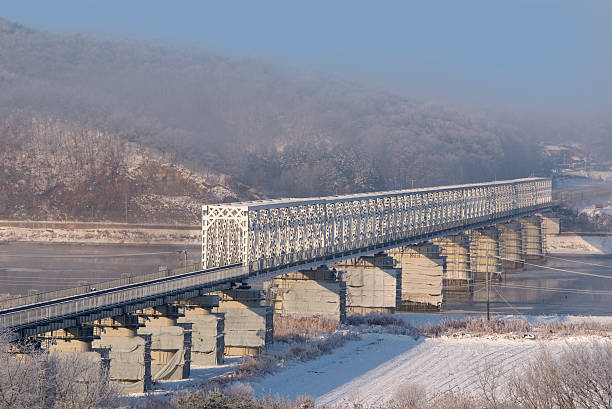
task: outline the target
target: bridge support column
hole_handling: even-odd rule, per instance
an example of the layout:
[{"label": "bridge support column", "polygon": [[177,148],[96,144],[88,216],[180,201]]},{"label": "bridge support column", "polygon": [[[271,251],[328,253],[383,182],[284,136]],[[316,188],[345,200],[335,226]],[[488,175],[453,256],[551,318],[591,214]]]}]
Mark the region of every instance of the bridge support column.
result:
[{"label": "bridge support column", "polygon": [[219,292],[219,306],[213,308],[213,312],[225,314],[225,356],[237,356],[258,354],[273,342],[273,312],[271,307],[267,306],[263,291],[254,289],[234,289]]},{"label": "bridge support column", "polygon": [[542,262],[544,259],[544,236],[542,226],[542,220],[541,216],[535,215],[534,216],[526,217],[521,219],[522,241],[522,249],[524,260],[528,262]]},{"label": "bridge support column", "polygon": [[313,270],[302,270],[298,272],[285,274],[275,277],[267,282],[268,297],[274,310],[274,314],[281,316],[287,315],[304,317],[318,315],[339,322],[344,322],[346,315],[346,284],[339,279],[337,272],[326,267],[320,267]]},{"label": "bridge support column", "polygon": [[560,232],[560,221],[559,217],[555,217],[553,212],[546,212],[541,215],[542,223],[542,229],[544,236],[554,235],[558,235]]},{"label": "bridge support column", "polygon": [[77,354],[94,364],[92,366],[80,367],[75,367],[75,371],[79,371],[76,381],[78,389],[85,394],[90,386],[90,379],[101,369],[108,369],[109,361],[108,356],[109,350],[105,348],[94,349],[92,346],[93,341],[98,338],[94,333],[94,328],[90,326],[76,326],[63,329],[55,330],[46,333],[36,337],[42,341],[42,346],[48,349],[51,354],[70,354],[66,359],[72,365],[72,355]]},{"label": "bridge support column", "polygon": [[502,272],[514,272],[523,271],[524,267],[522,259],[523,244],[521,223],[518,221],[512,221],[512,222],[501,224],[496,227],[500,230],[499,240],[501,263]]},{"label": "bridge support column", "polygon": [[145,326],[139,323],[137,316],[124,314],[116,317],[102,319],[95,322],[94,326],[100,328],[100,339],[94,341],[93,346],[97,348],[110,348],[109,356],[110,362],[110,379],[122,385],[123,393],[142,393],[151,390],[151,337],[147,335],[137,336],[138,328]]},{"label": "bridge support column", "polygon": [[346,283],[346,308],[347,314],[366,314],[374,312],[394,313],[401,304],[402,279],[401,274],[403,269],[395,267],[395,260],[383,252],[372,256],[366,256],[342,262],[336,265],[343,271],[342,278]]},{"label": "bridge support column", "polygon": [[138,313],[145,327],[138,329],[138,335],[151,335],[151,377],[153,381],[164,380],[176,380],[188,378],[190,373],[190,365],[191,331],[188,324],[178,324],[177,320],[179,316],[178,307],[171,305],[166,305],[142,310]]},{"label": "bridge support column", "polygon": [[423,311],[440,310],[444,302],[443,278],[444,272],[444,260],[440,254],[439,246],[429,243],[397,248],[388,251],[389,255],[395,259],[401,268],[401,304],[400,309],[406,311]]},{"label": "bridge support column", "polygon": [[441,256],[443,257],[445,262],[444,281],[444,296],[446,302],[455,301],[471,296],[473,289],[473,278],[470,266],[470,255],[469,236],[464,233],[448,236],[432,241],[439,247]]},{"label": "bridge support column", "polygon": [[543,247],[543,252],[548,254],[549,250],[549,238],[553,238],[559,236],[560,232],[560,221],[559,217],[555,217],[554,212],[546,212],[541,215],[542,223]]},{"label": "bridge support column", "polygon": [[191,345],[191,365],[212,366],[222,364],[225,345],[224,338],[224,325],[225,319],[224,314],[212,312],[213,308],[219,307],[219,295],[205,295],[177,302],[179,309],[185,315],[177,320],[180,323],[190,323],[192,328]]},{"label": "bridge support column", "polygon": [[470,265],[472,272],[475,281],[486,281],[488,273],[490,279],[501,279],[501,269],[499,239],[499,230],[493,227],[486,228],[470,231],[469,235],[470,239]]},{"label": "bridge support column", "polygon": [[98,352],[93,352],[92,347],[92,342],[97,338],[94,334],[93,327],[83,326],[77,326],[73,327],[51,331],[50,331],[37,338],[48,341],[47,342],[49,352],[72,353],[80,353],[95,354],[99,356]]}]

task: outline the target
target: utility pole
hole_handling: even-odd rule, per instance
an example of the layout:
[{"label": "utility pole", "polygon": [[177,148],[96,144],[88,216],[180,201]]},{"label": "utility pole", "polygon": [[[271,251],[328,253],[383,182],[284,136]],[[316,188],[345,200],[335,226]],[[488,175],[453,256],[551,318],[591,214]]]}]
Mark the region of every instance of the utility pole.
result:
[{"label": "utility pole", "polygon": [[489,244],[487,241],[486,252],[486,281],[487,303],[487,321],[490,321],[490,285],[489,280],[490,282],[489,261]]},{"label": "utility pole", "polygon": [[178,250],[177,253],[183,253],[184,255],[184,271],[187,272],[187,254],[188,254],[186,249],[184,250]]}]

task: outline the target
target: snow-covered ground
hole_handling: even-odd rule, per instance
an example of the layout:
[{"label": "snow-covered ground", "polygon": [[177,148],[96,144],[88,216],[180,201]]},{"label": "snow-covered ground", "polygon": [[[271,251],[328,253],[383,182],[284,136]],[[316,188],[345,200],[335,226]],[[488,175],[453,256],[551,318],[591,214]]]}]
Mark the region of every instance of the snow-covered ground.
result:
[{"label": "snow-covered ground", "polygon": [[[473,337],[468,334],[459,337],[421,338],[415,340],[411,336],[382,333],[364,333],[360,340],[350,342],[330,354],[309,362],[294,362],[278,373],[250,382],[256,394],[275,394],[294,399],[301,395],[313,397],[318,405],[328,404],[357,403],[367,407],[383,403],[392,398],[397,388],[406,383],[418,384],[424,387],[429,395],[442,394],[451,390],[477,394],[480,390],[478,374],[488,366],[493,367],[499,377],[499,385],[504,385],[504,381],[523,365],[536,357],[545,348],[555,355],[571,344],[591,342],[595,337],[566,337],[555,339],[522,339],[520,335],[510,336],[496,335]],[[575,322],[593,320],[603,323],[612,323],[612,317],[532,316],[524,318],[532,322],[552,321]],[[407,321],[415,324],[434,323],[447,318],[462,318],[458,316],[417,314],[397,314]]]},{"label": "snow-covered ground", "polygon": [[351,342],[331,354],[310,362],[294,364],[285,370],[252,383],[255,392],[260,394],[269,393],[294,398],[304,394],[315,398],[317,404],[359,403],[368,406],[382,403],[390,399],[400,385],[407,383],[421,384],[431,394],[442,393],[452,390],[461,390],[468,393],[477,393],[479,388],[478,373],[483,370],[485,364],[493,364],[501,373],[503,379],[522,363],[534,358],[544,346],[554,353],[559,353],[565,343],[586,342],[586,339],[573,339],[546,341],[475,338],[423,338],[416,340],[408,336],[385,334],[364,334],[361,340]]},{"label": "snow-covered ground", "polygon": [[546,244],[548,251],[552,254],[612,254],[612,236],[600,236],[578,235],[550,235],[546,237]]},{"label": "snow-covered ground", "polygon": [[0,241],[17,242],[73,243],[104,243],[155,244],[192,245],[200,243],[200,230],[145,229],[49,229],[37,229],[14,227],[0,227]]},{"label": "snow-covered ground", "polygon": [[[431,395],[442,394],[451,390],[477,394],[480,390],[479,374],[488,367],[493,368],[501,385],[524,364],[535,358],[545,348],[554,355],[561,353],[566,346],[588,343],[596,339],[612,342],[611,338],[582,336],[545,339],[523,339],[520,334],[477,336],[463,334],[456,336],[435,338],[421,337],[415,340],[412,336],[387,333],[381,328],[351,327],[352,331],[360,332],[361,338],[348,342],[331,353],[307,362],[289,361],[284,368],[271,375],[240,381],[249,384],[256,395],[276,395],[292,399],[306,395],[314,399],[317,405],[331,405],[347,403],[356,403],[368,407],[389,401],[400,386],[409,383],[421,385]],[[218,367],[193,367],[191,380],[162,382],[157,385],[158,393],[196,386],[212,377],[229,373],[240,362],[234,358],[231,363]],[[612,323],[611,317],[541,316],[523,316],[532,323],[557,321],[574,323],[589,320],[607,324]],[[395,314],[413,325],[433,324],[447,318],[465,318],[460,315],[436,314]],[[516,315],[497,318],[518,318]]]}]

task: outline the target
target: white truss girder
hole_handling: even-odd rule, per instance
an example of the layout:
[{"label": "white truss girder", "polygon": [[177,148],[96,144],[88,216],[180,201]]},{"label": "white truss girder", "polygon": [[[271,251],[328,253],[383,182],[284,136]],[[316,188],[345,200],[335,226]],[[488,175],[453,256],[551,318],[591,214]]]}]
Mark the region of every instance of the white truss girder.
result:
[{"label": "white truss girder", "polygon": [[204,205],[202,209],[202,261],[205,268],[241,263],[251,271],[266,271],[362,249],[379,247],[449,230],[468,229],[480,223],[506,219],[549,206],[551,202],[551,180],[542,177],[476,184],[300,199],[283,199],[211,205]]}]

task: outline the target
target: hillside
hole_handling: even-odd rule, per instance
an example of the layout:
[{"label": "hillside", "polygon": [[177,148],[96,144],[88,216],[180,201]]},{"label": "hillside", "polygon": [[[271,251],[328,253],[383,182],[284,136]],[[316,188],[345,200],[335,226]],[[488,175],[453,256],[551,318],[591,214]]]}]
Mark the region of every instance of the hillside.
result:
[{"label": "hillside", "polygon": [[204,51],[136,42],[94,38],[79,34],[61,35],[37,31],[0,19],[0,157],[0,218],[43,218],[88,217],[124,220],[127,194],[128,220],[166,220],[190,222],[197,218],[197,203],[262,197],[320,195],[454,183],[526,176],[548,170],[541,163],[537,141],[520,126],[413,100],[336,79],[256,62],[221,56]]},{"label": "hillside", "polygon": [[0,124],[0,139],[4,146],[0,153],[0,219],[71,220],[112,220],[132,222],[143,221],[150,223],[198,223],[202,204],[261,198],[262,194],[235,181],[227,175],[210,171],[205,174],[194,172],[176,163],[174,158],[120,139],[114,136],[79,125],[49,120],[44,121],[12,116]]}]

